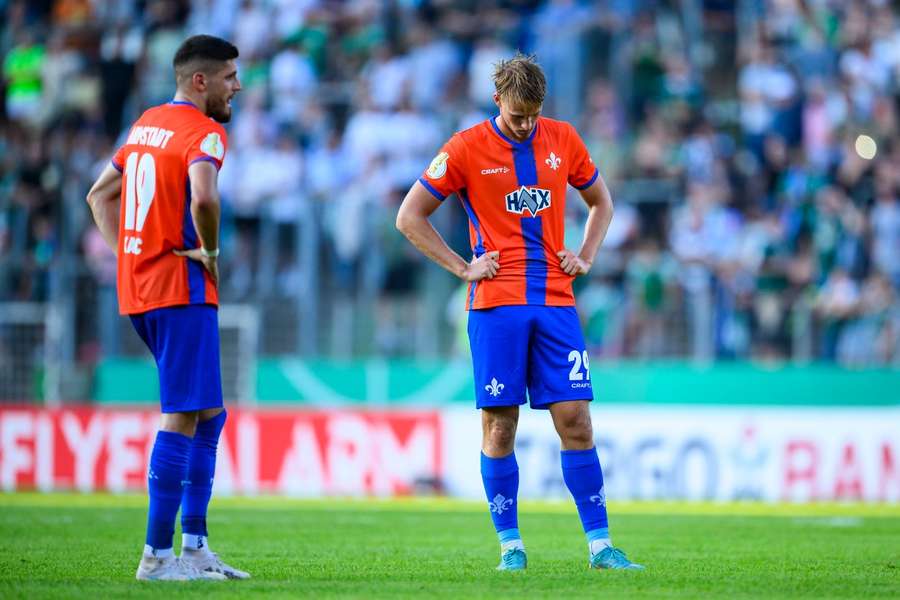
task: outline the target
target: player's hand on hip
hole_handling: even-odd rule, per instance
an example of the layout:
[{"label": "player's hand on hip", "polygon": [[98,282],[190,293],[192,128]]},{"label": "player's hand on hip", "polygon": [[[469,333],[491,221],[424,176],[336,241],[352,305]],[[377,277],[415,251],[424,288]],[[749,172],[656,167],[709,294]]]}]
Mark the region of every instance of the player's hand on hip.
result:
[{"label": "player's hand on hip", "polygon": [[565,273],[574,277],[580,276],[588,273],[592,265],[568,249],[565,249],[556,253],[560,260],[560,266]]},{"label": "player's hand on hip", "polygon": [[473,259],[467,266],[463,279],[470,282],[475,281],[479,281],[486,278],[491,280],[496,275],[500,267],[499,262],[499,251],[491,251]]},{"label": "player's hand on hip", "polygon": [[201,263],[212,278],[214,283],[218,284],[218,273],[217,258],[205,256],[201,253],[201,248],[193,248],[195,249],[183,250],[173,250],[173,253],[179,256],[186,257],[191,260],[194,260]]}]

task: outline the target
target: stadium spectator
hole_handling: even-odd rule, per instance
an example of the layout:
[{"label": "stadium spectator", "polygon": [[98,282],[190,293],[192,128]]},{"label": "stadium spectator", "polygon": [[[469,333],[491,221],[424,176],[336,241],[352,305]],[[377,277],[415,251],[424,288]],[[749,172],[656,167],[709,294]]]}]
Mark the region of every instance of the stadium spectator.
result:
[{"label": "stadium spectator", "polygon": [[3,77],[6,89],[6,112],[10,119],[29,124],[37,120],[40,113],[43,89],[42,71],[46,61],[46,53],[44,45],[36,41],[34,33],[29,28],[16,31],[17,41],[14,47],[7,52],[3,61]]},{"label": "stadium spectator", "polygon": [[[260,302],[272,297],[295,310],[309,287],[318,290],[323,332],[362,338],[321,345],[321,350],[415,352],[414,335],[330,327],[330,321],[423,293],[429,279],[399,256],[378,229],[393,208],[392,190],[405,189],[432,157],[440,140],[493,114],[490,73],[493,63],[517,50],[536,51],[551,80],[545,115],[575,121],[616,199],[617,211],[597,270],[580,296],[589,345],[603,356],[826,359],[856,366],[899,362],[897,314],[900,293],[900,20],[891,2],[758,2],[746,11],[714,9],[692,20],[673,3],[576,0],[458,3],[322,2],[318,0],[128,0],[114,3],[62,0],[35,3],[13,0],[1,4],[0,43],[4,89],[0,119],[0,299],[65,302],[76,279],[94,282],[88,297],[102,298],[111,284],[88,236],[80,199],[131,122],[147,107],[170,99],[170,56],[186,35],[202,32],[229,37],[240,47],[245,91],[228,131],[232,158],[223,168],[223,301]],[[455,199],[439,227],[460,252],[466,250],[466,216]],[[441,339],[443,305],[452,289],[430,295],[442,301],[415,309],[419,337],[427,326]],[[105,354],[125,348],[87,324],[75,343],[95,345],[101,336]],[[71,312],[86,324],[102,322],[109,308],[99,301]],[[306,270],[300,251],[313,247],[327,268]],[[311,245],[296,243],[304,218],[313,220]],[[262,336],[285,329],[263,315]],[[53,284],[51,270],[64,265]]]}]

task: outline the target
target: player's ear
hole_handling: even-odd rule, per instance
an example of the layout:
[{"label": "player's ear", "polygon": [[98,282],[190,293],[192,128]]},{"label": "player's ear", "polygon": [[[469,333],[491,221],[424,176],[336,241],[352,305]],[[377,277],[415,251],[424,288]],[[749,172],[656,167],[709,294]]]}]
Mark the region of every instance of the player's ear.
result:
[{"label": "player's ear", "polygon": [[502,108],[501,103],[501,98],[498,92],[495,91],[493,94],[493,100],[496,106],[500,109]]},{"label": "player's ear", "polygon": [[196,71],[192,76],[192,82],[194,89],[201,92],[206,90],[207,84],[207,79],[206,75],[201,71]]}]

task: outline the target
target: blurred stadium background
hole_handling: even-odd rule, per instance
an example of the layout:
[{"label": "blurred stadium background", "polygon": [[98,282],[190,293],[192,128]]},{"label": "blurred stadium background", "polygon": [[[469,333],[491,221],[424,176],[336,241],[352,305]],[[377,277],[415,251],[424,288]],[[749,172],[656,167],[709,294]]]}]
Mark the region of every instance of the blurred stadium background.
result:
[{"label": "blurred stadium background", "polygon": [[[399,201],[447,136],[492,115],[490,65],[518,49],[536,53],[550,80],[544,114],[576,124],[613,193],[617,214],[590,276],[575,282],[597,390],[594,419],[611,498],[900,500],[900,10],[888,0],[347,1],[311,0],[0,0],[3,95],[0,123],[0,485],[4,489],[142,489],[157,396],[155,366],[126,319],[117,316],[114,258],[93,226],[83,197],[139,112],[173,96],[172,55],[186,35],[211,32],[238,45],[241,83],[220,182],[223,204],[220,296],[225,394],[232,407],[216,484],[220,491],[303,495],[444,493],[478,498],[478,414],[473,410],[461,285],[422,258],[392,227]],[[518,441],[524,497],[565,497],[554,432],[544,415],[524,414]],[[458,251],[468,255],[465,212],[452,200],[435,215],[438,228]],[[585,211],[576,193],[569,200],[571,245],[578,242]]]}]

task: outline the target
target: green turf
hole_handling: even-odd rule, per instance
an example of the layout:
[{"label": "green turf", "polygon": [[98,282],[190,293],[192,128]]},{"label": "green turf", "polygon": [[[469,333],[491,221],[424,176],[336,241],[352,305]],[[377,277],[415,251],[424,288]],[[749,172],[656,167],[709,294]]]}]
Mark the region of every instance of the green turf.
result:
[{"label": "green turf", "polygon": [[254,574],[249,582],[137,583],[133,578],[142,545],[146,501],[139,496],[0,494],[0,598],[103,597],[208,597],[337,597],[523,598],[528,597],[581,598],[601,595],[607,598],[747,598],[899,597],[900,593],[900,507],[851,505],[780,506],[751,504],[725,505],[658,503],[611,505],[613,538],[635,560],[648,566],[646,572],[599,572],[587,570],[586,548],[573,507],[566,503],[522,503],[519,522],[529,553],[529,569],[523,573],[497,573],[498,548],[483,504],[448,501],[301,501],[266,498],[215,500],[210,514],[211,542],[227,561]]}]

